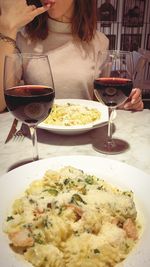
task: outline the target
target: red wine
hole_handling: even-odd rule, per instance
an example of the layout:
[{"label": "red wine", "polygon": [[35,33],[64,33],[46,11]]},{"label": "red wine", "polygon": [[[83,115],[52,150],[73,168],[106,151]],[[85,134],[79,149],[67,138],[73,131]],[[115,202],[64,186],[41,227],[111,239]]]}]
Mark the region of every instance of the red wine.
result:
[{"label": "red wine", "polygon": [[36,85],[23,85],[25,86],[20,86],[11,88],[7,90],[5,90],[5,96],[6,104],[11,113],[17,118],[22,121],[29,124],[36,124],[44,120],[49,114],[51,110],[55,94],[53,89],[52,88]]},{"label": "red wine", "polygon": [[130,94],[133,87],[133,85],[132,81],[128,79],[115,77],[116,78],[110,77],[106,77],[108,78],[97,78],[94,82],[94,88],[104,103],[108,106],[116,106],[120,104],[127,99],[127,98]]}]

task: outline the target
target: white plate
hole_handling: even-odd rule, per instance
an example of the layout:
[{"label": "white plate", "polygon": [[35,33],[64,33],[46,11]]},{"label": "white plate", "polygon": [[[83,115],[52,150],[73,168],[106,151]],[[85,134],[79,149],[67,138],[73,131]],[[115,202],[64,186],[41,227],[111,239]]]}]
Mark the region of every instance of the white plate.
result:
[{"label": "white plate", "polygon": [[100,127],[106,124],[107,124],[108,118],[108,107],[103,104],[99,102],[87,100],[77,99],[57,99],[56,98],[55,103],[59,105],[63,105],[68,103],[85,106],[91,108],[95,108],[99,111],[101,112],[101,118],[91,123],[84,125],[73,126],[69,126],[49,125],[43,122],[38,125],[38,128],[44,129],[50,131],[54,133],[60,134],[71,135],[76,134],[80,134],[88,131],[93,129],[94,128]]},{"label": "white plate", "polygon": [[137,207],[143,218],[144,230],[142,235],[135,249],[128,256],[121,266],[126,267],[150,267],[150,255],[149,251],[150,241],[150,203],[149,198],[150,180],[150,176],[138,169],[121,162],[100,157],[82,156],[68,156],[64,157],[55,157],[34,162],[15,169],[4,175],[0,179],[0,254],[1,252],[0,261],[0,267],[26,267],[31,265],[18,257],[9,247],[7,237],[2,230],[2,226],[14,199],[16,199],[19,194],[22,193],[33,180],[42,178],[44,172],[48,169],[56,169],[70,165],[79,168],[88,173],[96,175],[102,178],[116,186],[117,186],[124,190],[132,190],[135,196]]}]

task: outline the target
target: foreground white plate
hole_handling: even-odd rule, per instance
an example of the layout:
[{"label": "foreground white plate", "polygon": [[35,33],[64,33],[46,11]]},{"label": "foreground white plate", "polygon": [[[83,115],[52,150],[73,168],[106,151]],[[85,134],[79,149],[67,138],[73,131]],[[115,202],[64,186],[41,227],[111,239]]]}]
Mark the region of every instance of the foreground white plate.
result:
[{"label": "foreground white plate", "polygon": [[7,237],[2,230],[2,226],[5,219],[14,199],[22,193],[33,180],[41,178],[47,169],[56,169],[70,165],[81,169],[91,174],[94,174],[104,179],[115,186],[117,186],[124,190],[132,190],[134,193],[137,206],[143,218],[144,230],[142,236],[135,249],[131,252],[126,260],[119,266],[130,267],[150,267],[150,255],[149,251],[150,241],[150,205],[149,198],[150,180],[150,176],[139,170],[124,163],[99,157],[81,156],[68,156],[64,157],[56,157],[38,161],[20,167],[4,175],[0,179],[0,255],[0,267],[26,267],[32,265],[24,261],[18,256],[15,255],[9,247]]},{"label": "foreground white plate", "polygon": [[93,129],[93,127],[100,127],[107,123],[108,119],[108,107],[103,104],[99,102],[87,100],[77,99],[57,99],[56,98],[55,103],[59,105],[63,105],[68,103],[85,106],[91,108],[96,108],[101,114],[101,118],[97,120],[94,122],[84,125],[73,126],[69,126],[49,125],[43,122],[38,125],[38,128],[44,129],[55,133],[60,134],[70,135],[83,133]]}]

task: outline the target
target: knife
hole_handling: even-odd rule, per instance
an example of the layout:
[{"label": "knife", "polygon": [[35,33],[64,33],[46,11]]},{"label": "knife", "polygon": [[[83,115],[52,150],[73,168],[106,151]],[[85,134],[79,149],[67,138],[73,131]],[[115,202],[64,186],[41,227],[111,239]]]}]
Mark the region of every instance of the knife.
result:
[{"label": "knife", "polygon": [[14,135],[17,130],[17,127],[16,129],[18,122],[17,118],[16,120],[15,118],[12,124],[11,128],[5,141],[5,144],[8,142],[12,139]]}]

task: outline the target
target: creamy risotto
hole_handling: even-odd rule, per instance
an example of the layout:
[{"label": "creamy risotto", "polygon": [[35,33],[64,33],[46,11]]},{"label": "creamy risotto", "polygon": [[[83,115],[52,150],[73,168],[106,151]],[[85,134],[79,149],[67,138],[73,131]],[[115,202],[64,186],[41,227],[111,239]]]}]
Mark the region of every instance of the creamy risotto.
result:
[{"label": "creamy risotto", "polygon": [[54,104],[54,105],[50,114],[44,122],[44,123],[53,125],[70,126],[84,125],[96,121],[94,120],[100,119],[101,114],[99,113],[101,112],[94,108],[85,107],[87,106],[77,105],[68,103],[63,105]]},{"label": "creamy risotto", "polygon": [[139,233],[140,225],[137,220],[137,213],[133,197],[133,193],[129,191],[122,191],[107,183],[103,180],[83,172],[84,171],[68,166],[56,171],[48,170],[42,179],[34,181],[26,190],[20,198],[16,199],[13,204],[11,213],[7,215],[5,231],[8,235],[11,246],[17,253],[21,253],[25,259],[37,267],[109,267],[114,266],[125,259],[136,243],[139,237]]}]

